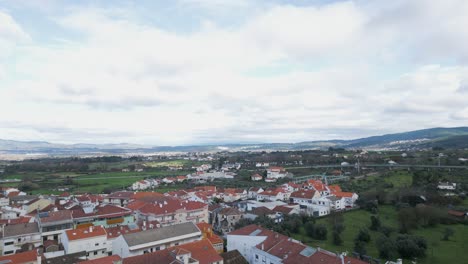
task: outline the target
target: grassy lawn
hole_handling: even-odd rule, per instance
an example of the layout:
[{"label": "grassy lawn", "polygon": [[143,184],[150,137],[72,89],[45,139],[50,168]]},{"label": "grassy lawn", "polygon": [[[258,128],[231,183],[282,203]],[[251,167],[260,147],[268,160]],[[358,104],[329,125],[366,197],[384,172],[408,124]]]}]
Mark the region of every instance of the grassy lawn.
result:
[{"label": "grassy lawn", "polygon": [[[458,225],[439,225],[435,227],[427,228],[420,228],[412,232],[412,234],[423,236],[427,239],[428,244],[427,257],[423,259],[418,260],[418,263],[428,264],[441,263],[459,263],[460,258],[466,250],[468,245],[468,227],[460,224]],[[313,240],[306,235],[302,227],[299,234],[291,235],[296,239],[305,242],[311,246],[323,248],[333,252],[343,252],[347,251],[351,254],[354,247],[354,239],[361,228],[370,226],[370,219],[371,213],[364,210],[356,210],[344,213],[345,229],[341,236],[344,242],[341,246],[334,245],[332,241],[332,227],[329,223],[326,218],[317,219],[317,223],[326,224],[328,229],[328,236],[326,241]],[[392,227],[398,229],[396,210],[391,206],[379,206],[379,215],[382,225]],[[379,258],[375,242],[381,233],[374,231],[370,231],[371,237],[371,241],[366,245],[367,254],[375,258]],[[442,241],[441,239],[443,232],[446,227],[450,227],[455,231],[455,235],[448,241]],[[396,236],[395,232],[392,236]]]},{"label": "grassy lawn", "polygon": [[411,175],[406,171],[396,171],[387,177],[384,177],[384,181],[387,183],[389,183],[393,184],[394,188],[410,187],[412,184],[412,175]]}]

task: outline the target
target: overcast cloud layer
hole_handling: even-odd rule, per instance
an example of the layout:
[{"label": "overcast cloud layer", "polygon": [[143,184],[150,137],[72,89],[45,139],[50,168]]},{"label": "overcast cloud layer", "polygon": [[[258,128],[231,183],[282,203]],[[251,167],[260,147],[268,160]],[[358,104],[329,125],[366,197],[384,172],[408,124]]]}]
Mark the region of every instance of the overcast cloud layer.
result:
[{"label": "overcast cloud layer", "polygon": [[[124,1],[83,2],[46,0],[42,1],[0,0],[0,139],[39,140],[69,143],[116,143],[121,142],[166,145],[198,144],[228,142],[291,142],[338,138],[344,139],[439,126],[468,126],[468,0],[325,1],[254,1],[232,0]],[[151,2],[172,2],[165,5]]]}]

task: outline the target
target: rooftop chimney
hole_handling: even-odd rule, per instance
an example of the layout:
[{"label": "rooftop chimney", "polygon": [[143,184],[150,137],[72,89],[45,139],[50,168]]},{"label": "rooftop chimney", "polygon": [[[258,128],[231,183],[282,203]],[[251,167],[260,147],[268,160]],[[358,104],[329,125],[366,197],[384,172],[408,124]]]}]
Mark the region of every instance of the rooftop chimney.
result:
[{"label": "rooftop chimney", "polygon": [[90,225],[89,230],[90,233],[93,232],[93,226],[91,226]]}]

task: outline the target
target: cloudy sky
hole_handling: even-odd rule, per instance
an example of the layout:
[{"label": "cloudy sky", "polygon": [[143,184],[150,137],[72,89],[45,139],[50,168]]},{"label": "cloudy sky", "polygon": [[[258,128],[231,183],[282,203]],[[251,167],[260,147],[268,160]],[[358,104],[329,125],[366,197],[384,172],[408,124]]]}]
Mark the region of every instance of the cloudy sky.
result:
[{"label": "cloudy sky", "polygon": [[162,145],[178,145],[235,142],[295,142],[309,140],[358,137],[439,126],[468,126],[468,1],[433,0],[372,0],[366,1],[264,0],[80,1],[38,0],[0,0],[0,139],[41,140],[66,143],[114,143],[123,142]]}]

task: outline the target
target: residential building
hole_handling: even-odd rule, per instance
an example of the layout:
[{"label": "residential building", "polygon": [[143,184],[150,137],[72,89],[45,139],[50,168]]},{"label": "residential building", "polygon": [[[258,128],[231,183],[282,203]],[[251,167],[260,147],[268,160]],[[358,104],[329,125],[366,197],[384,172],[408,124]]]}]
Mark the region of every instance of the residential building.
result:
[{"label": "residential building", "polygon": [[257,174],[252,175],[251,178],[252,181],[261,181],[263,179],[263,175],[262,177],[261,175],[257,173]]},{"label": "residential building", "polygon": [[141,264],[156,263],[187,264],[222,264],[224,263],[223,259],[210,244],[208,240],[205,239],[201,240],[179,245],[165,249],[142,255],[134,256],[123,259],[123,264]]},{"label": "residential building", "polygon": [[320,193],[314,190],[307,190],[301,189],[303,190],[296,191],[290,194],[290,202],[295,203],[301,204],[303,205],[312,204],[314,199],[320,198]]},{"label": "residential building", "polygon": [[358,259],[346,256],[346,254],[337,254],[321,249],[308,246],[286,236],[261,227],[256,225],[250,225],[234,231],[227,235],[227,251],[238,250],[243,257],[251,264],[277,264],[281,263],[288,264],[313,264],[317,263],[324,264],[365,264],[367,263]]},{"label": "residential building", "polygon": [[116,192],[109,194],[106,198],[105,196],[103,202],[106,203],[108,203],[120,206],[126,206],[129,202],[132,198],[133,199],[134,192],[122,191],[118,191],[120,192]]},{"label": "residential building", "polygon": [[189,221],[195,223],[204,222],[208,222],[208,205],[204,203],[194,201],[182,200],[172,197],[154,197],[153,199],[149,199],[146,201],[133,201],[128,207],[133,210],[138,221],[158,221],[163,226],[187,222]]},{"label": "residential building", "polygon": [[63,230],[68,230],[73,228],[74,224],[72,216],[72,212],[68,210],[62,210],[61,211],[38,213],[40,214],[36,215],[36,219],[38,223],[40,232],[41,232],[41,237],[43,242],[49,240],[55,240],[58,244],[61,243],[61,235],[63,234]]},{"label": "residential building", "polygon": [[257,194],[257,201],[285,201],[289,199],[290,193],[288,193],[284,190],[281,188],[276,188],[274,189],[268,189],[262,192]]},{"label": "residential building", "polygon": [[41,238],[39,229],[38,225],[35,221],[34,223],[29,223],[9,225],[3,226],[1,231],[0,246],[2,251],[2,255],[8,255],[15,254],[19,251],[31,250],[41,245]]},{"label": "residential building", "polygon": [[279,167],[273,166],[274,167],[269,167],[267,170],[267,178],[273,179],[277,179],[286,177],[287,176],[287,172],[286,171],[283,167]]},{"label": "residential building", "polygon": [[199,240],[202,238],[202,234],[195,224],[189,222],[185,223],[179,224],[154,229],[150,229],[139,232],[120,235],[117,239],[115,239],[112,245],[112,252],[114,255],[118,255],[123,258],[145,254],[168,248],[174,246]]},{"label": "residential building", "polygon": [[135,219],[131,210],[130,209],[121,207],[116,205],[108,204],[101,204],[100,206],[94,207],[92,211],[85,211],[82,207],[72,208],[72,214],[74,222],[78,228],[84,227],[88,227],[93,225],[96,226],[110,227],[120,225],[127,225],[135,222]]},{"label": "residential building", "polygon": [[243,213],[238,209],[234,207],[226,207],[218,211],[213,226],[218,232],[220,232],[224,234],[232,231],[237,223],[243,218]]},{"label": "residential building", "polygon": [[17,253],[12,255],[4,256],[0,256],[0,263],[11,264],[40,264],[42,263],[42,259],[40,255],[38,254],[37,250],[31,250],[25,252]]},{"label": "residential building", "polygon": [[94,259],[109,255],[108,254],[109,249],[109,245],[107,242],[107,235],[106,231],[103,227],[97,226],[91,226],[88,228],[83,228],[63,231],[62,238],[62,244],[66,254],[78,253],[76,252],[86,251],[87,259]]},{"label": "residential building", "polygon": [[444,182],[439,182],[437,188],[437,189],[442,190],[455,190],[457,185],[456,183]]},{"label": "residential building", "polygon": [[214,233],[212,225],[208,224],[209,223],[201,222],[203,223],[198,223],[197,226],[202,233],[203,238],[209,240],[215,250],[219,253],[222,253],[224,250],[224,243],[223,239]]},{"label": "residential building", "polygon": [[252,187],[248,189],[248,198],[253,199],[257,199],[257,196],[258,194],[263,192],[264,190],[263,188],[259,187]]}]

